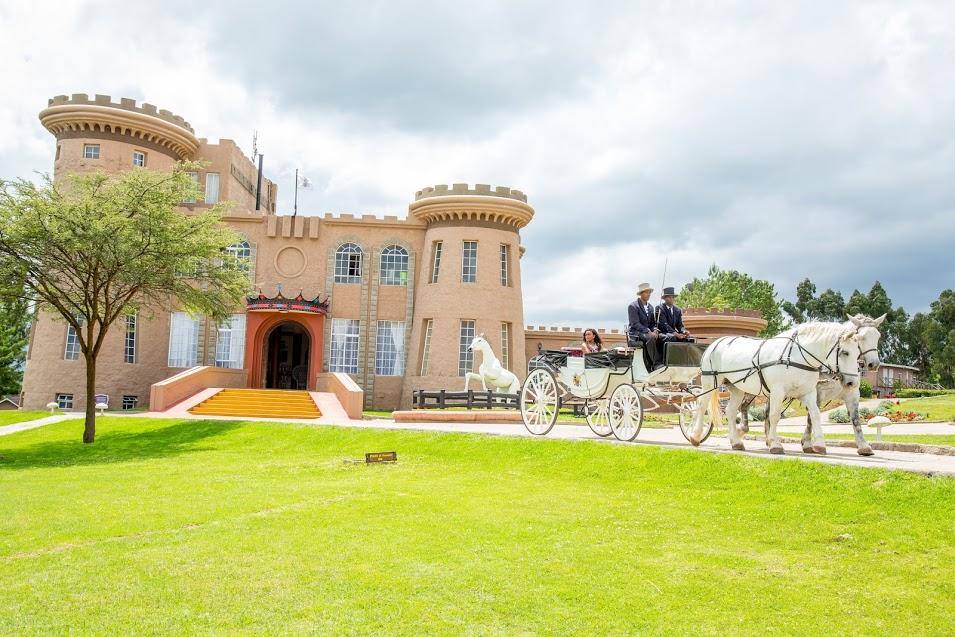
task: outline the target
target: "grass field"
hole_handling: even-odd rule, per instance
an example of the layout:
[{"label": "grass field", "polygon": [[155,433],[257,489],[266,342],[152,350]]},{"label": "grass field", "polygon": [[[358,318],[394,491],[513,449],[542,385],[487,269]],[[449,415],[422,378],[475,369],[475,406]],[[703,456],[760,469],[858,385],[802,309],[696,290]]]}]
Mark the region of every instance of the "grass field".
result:
[{"label": "grass field", "polygon": [[[0,438],[0,634],[292,634],[661,634],[734,635],[801,634],[955,634],[955,538],[955,480],[903,473],[611,444],[255,423],[104,418],[95,445],[80,445],[80,423],[61,423]],[[346,463],[368,451],[397,450],[398,465],[372,466]]]},{"label": "grass field", "polygon": [[902,399],[898,408],[904,410],[914,411],[928,414],[927,420],[932,421],[940,421],[955,422],[955,394],[937,396],[908,399]]},{"label": "grass field", "polygon": [[27,411],[11,410],[9,411],[0,411],[0,426],[2,426],[24,422],[41,418],[51,415],[48,411]]}]

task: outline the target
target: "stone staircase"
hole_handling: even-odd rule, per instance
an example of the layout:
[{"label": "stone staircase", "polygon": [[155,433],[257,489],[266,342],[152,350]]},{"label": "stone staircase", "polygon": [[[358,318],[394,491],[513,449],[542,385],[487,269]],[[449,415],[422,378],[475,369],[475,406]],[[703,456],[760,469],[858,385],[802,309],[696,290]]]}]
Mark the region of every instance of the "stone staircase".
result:
[{"label": "stone staircase", "polygon": [[190,414],[205,415],[243,417],[314,419],[321,417],[321,413],[308,391],[256,389],[224,389],[189,409]]}]

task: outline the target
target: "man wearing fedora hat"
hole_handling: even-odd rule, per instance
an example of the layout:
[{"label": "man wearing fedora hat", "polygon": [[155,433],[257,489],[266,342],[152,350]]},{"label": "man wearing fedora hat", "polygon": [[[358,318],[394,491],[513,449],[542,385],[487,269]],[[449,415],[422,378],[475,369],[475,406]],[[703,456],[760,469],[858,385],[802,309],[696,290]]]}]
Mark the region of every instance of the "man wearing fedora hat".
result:
[{"label": "man wearing fedora hat", "polygon": [[657,326],[662,335],[663,340],[668,341],[678,340],[681,341],[690,339],[691,335],[684,325],[682,317],[682,309],[674,304],[674,300],[676,296],[675,291],[673,287],[664,287],[662,295],[663,303],[657,307]]},{"label": "man wearing fedora hat", "polygon": [[643,343],[652,367],[656,368],[660,363],[659,344],[660,333],[657,327],[655,311],[648,301],[653,290],[649,283],[640,283],[637,289],[637,298],[628,306],[628,341],[632,346],[638,341]]}]

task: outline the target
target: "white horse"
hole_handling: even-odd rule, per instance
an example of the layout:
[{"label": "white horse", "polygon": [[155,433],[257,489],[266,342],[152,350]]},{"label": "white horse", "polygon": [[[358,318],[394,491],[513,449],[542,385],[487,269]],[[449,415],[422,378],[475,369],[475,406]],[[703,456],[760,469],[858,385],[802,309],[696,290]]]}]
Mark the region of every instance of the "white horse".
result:
[{"label": "white horse", "polygon": [[482,353],[482,361],[479,367],[479,373],[467,372],[465,379],[465,390],[468,390],[470,381],[475,378],[480,381],[484,391],[491,390],[503,390],[507,393],[516,394],[520,388],[520,382],[515,374],[504,368],[499,360],[494,354],[491,346],[482,335],[474,337],[468,349],[472,351],[478,351]]},{"label": "white horse", "polygon": [[[770,397],[767,412],[771,453],[778,454],[784,451],[776,430],[783,401],[791,397],[799,398],[806,406],[812,425],[812,450],[818,453],[825,453],[825,444],[821,428],[821,415],[817,402],[817,386],[821,372],[838,374],[845,386],[857,385],[859,381],[858,361],[862,357],[869,368],[878,367],[878,331],[875,327],[884,317],[867,326],[855,317],[844,323],[807,323],[769,339],[759,339],[744,337],[722,337],[709,346],[702,357],[701,366],[705,386],[709,385],[714,392],[722,384],[726,384],[730,392],[726,413],[730,416],[729,437],[733,449],[741,450],[745,448],[734,418],[747,394],[766,394]],[[690,437],[691,443],[698,445],[702,435],[705,412],[713,410],[711,396],[702,395],[698,400],[698,410],[694,430]],[[723,419],[717,408],[711,419]]]}]

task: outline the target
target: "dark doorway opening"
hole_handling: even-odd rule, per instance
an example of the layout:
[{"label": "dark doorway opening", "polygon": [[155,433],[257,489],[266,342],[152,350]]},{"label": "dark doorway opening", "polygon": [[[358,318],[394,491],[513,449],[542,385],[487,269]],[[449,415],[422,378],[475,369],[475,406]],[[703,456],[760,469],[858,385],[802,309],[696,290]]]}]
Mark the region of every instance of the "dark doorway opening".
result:
[{"label": "dark doorway opening", "polygon": [[309,359],[310,339],[308,333],[300,324],[293,322],[284,322],[273,328],[265,343],[266,350],[264,358],[266,362],[265,388],[276,389],[307,389],[309,374]]}]

